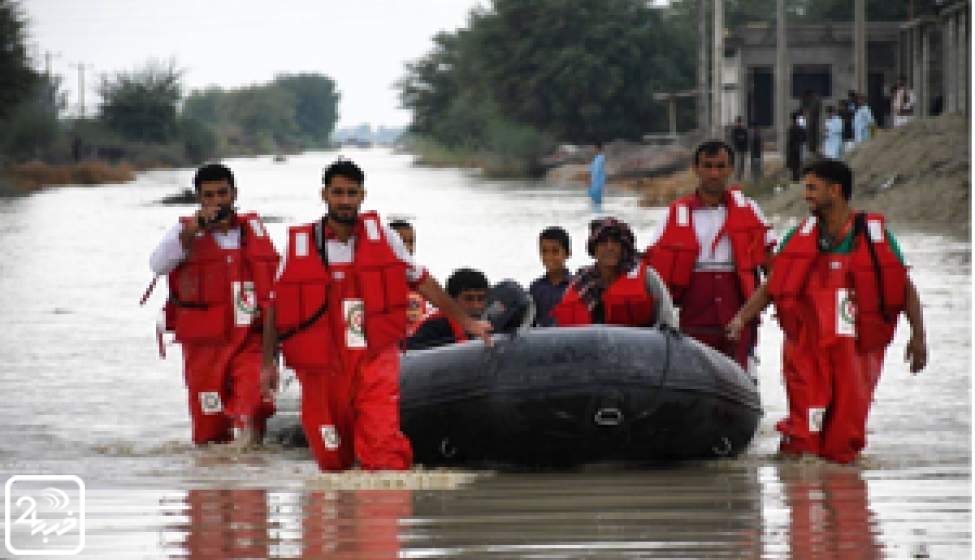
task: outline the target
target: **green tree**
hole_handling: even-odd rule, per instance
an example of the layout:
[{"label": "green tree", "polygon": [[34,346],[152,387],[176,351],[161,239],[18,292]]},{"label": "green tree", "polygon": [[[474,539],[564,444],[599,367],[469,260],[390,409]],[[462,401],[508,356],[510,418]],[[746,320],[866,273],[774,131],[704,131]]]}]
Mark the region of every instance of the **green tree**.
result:
[{"label": "green tree", "polygon": [[40,76],[30,67],[25,45],[26,31],[26,20],[18,3],[12,0],[0,0],[0,119],[8,116],[17,104],[31,95]]},{"label": "green tree", "polygon": [[468,28],[452,34],[441,34],[434,38],[434,49],[428,55],[408,65],[399,86],[402,105],[413,111],[412,130],[449,144],[464,143],[487,144],[490,121],[530,126],[548,137],[580,142],[617,137],[636,138],[646,131],[666,125],[665,109],[651,100],[654,92],[691,88],[693,81],[693,38],[683,37],[664,22],[665,13],[638,0],[494,0],[490,9],[472,14]]},{"label": "green tree", "polygon": [[110,77],[103,77],[99,87],[101,97],[100,118],[107,126],[127,139],[152,142],[163,142],[174,138],[177,132],[177,106],[182,96],[182,71],[177,70],[174,60],[164,64],[157,61],[150,61],[143,68],[130,72],[119,72]]},{"label": "green tree", "polygon": [[0,129],[0,152],[5,153],[15,160],[41,159],[46,160],[56,159],[55,146],[63,129],[58,119],[58,113],[65,108],[65,95],[60,91],[61,77],[40,75],[28,97],[17,104]]},{"label": "green tree", "polygon": [[282,89],[290,93],[294,100],[294,123],[300,134],[314,144],[323,145],[328,142],[338,118],[338,104],[340,96],[336,89],[334,81],[326,76],[315,74],[279,75],[272,81],[271,87]]},{"label": "green tree", "polygon": [[181,115],[184,117],[194,119],[200,122],[215,126],[221,122],[222,118],[221,112],[223,103],[226,96],[226,92],[217,86],[212,86],[202,90],[195,90],[188,95],[183,104]]}]

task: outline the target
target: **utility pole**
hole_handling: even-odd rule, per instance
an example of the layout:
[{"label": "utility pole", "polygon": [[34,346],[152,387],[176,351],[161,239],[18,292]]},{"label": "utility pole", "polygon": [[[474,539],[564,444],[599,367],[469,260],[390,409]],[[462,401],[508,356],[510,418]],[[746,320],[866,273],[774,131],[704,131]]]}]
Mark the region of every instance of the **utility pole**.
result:
[{"label": "utility pole", "polygon": [[855,0],[854,5],[854,88],[858,94],[866,94],[867,86],[867,67],[866,44],[866,0]]},{"label": "utility pole", "polygon": [[722,70],[724,55],[724,31],[723,0],[714,0],[713,9],[712,79],[711,96],[711,137],[723,140],[722,112],[723,74]]},{"label": "utility pole", "polygon": [[698,36],[699,42],[698,65],[698,90],[697,94],[698,114],[698,128],[703,135],[708,136],[711,121],[709,109],[710,105],[708,101],[708,47],[709,43],[707,33],[707,0],[698,0]]},{"label": "utility pole", "polygon": [[776,135],[776,147],[782,156],[786,157],[786,145],[788,101],[790,96],[790,90],[787,54],[786,24],[785,17],[784,0],[776,0],[776,42],[774,102],[774,116]]},{"label": "utility pole", "polygon": [[78,84],[79,106],[79,119],[85,119],[85,67],[91,67],[91,64],[79,63],[70,65],[78,70]]}]

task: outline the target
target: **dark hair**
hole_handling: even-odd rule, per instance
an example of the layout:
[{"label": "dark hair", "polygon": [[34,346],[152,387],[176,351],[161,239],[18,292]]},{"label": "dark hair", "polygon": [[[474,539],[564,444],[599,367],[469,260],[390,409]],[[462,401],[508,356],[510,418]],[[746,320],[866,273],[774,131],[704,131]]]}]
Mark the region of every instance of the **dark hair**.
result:
[{"label": "dark hair", "polygon": [[458,297],[463,291],[470,290],[488,290],[488,281],[486,277],[482,272],[468,268],[461,268],[454,271],[447,280],[446,289],[448,294],[453,298]]},{"label": "dark hair", "polygon": [[596,141],[594,144],[595,147],[597,151],[601,150],[604,146],[603,142],[601,141]]},{"label": "dark hair", "polygon": [[195,192],[199,192],[202,182],[226,180],[231,188],[235,188],[234,176],[229,168],[221,164],[205,164],[196,170],[193,180]]},{"label": "dark hair", "polygon": [[568,233],[562,227],[556,226],[551,226],[544,229],[539,236],[539,244],[543,240],[550,240],[558,242],[565,250],[567,255],[571,255],[570,239]]},{"label": "dark hair", "polygon": [[825,181],[829,184],[839,184],[842,189],[842,193],[845,200],[849,201],[852,195],[853,183],[853,175],[852,171],[848,165],[842,161],[830,159],[820,159],[809,164],[803,167],[802,171],[802,175],[811,174]]},{"label": "dark hair", "polygon": [[350,160],[340,157],[324,169],[322,176],[322,184],[327,187],[330,183],[332,178],[336,176],[342,176],[355,182],[361,186],[364,185],[364,173],[355,163]]},{"label": "dark hair", "polygon": [[723,141],[719,140],[708,140],[699,145],[695,151],[693,160],[695,165],[699,164],[700,155],[714,156],[719,154],[722,149],[728,154],[729,159],[729,163],[734,164],[734,153],[730,145]]}]

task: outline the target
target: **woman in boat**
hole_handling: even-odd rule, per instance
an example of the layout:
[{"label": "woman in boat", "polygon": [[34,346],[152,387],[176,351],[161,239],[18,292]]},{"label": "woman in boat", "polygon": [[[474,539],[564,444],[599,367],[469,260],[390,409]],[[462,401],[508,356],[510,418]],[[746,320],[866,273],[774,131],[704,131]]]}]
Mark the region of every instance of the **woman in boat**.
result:
[{"label": "woman in boat", "polygon": [[580,268],[565,293],[562,300],[552,312],[558,326],[570,326],[594,324],[609,324],[639,327],[658,326],[675,326],[673,305],[669,293],[654,269],[648,265],[641,264],[635,249],[635,239],[631,229],[626,223],[613,217],[594,219],[590,224],[586,251],[596,260],[593,264]]}]

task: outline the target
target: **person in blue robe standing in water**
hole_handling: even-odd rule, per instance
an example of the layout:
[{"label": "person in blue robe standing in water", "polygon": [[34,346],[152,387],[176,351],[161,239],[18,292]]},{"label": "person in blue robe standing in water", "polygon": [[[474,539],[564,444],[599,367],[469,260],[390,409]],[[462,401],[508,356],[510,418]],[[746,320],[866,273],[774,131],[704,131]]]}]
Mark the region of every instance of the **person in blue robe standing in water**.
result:
[{"label": "person in blue robe standing in water", "polygon": [[590,165],[590,186],[588,192],[589,196],[593,202],[596,210],[600,210],[601,206],[606,179],[605,168],[605,158],[602,142],[596,142],[595,146],[596,150],[596,154]]}]

